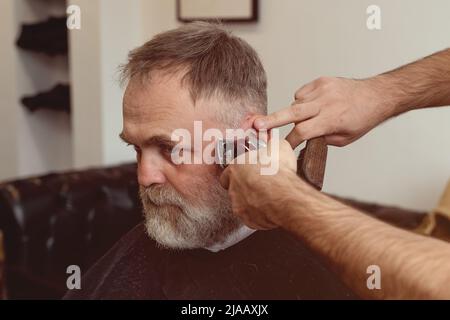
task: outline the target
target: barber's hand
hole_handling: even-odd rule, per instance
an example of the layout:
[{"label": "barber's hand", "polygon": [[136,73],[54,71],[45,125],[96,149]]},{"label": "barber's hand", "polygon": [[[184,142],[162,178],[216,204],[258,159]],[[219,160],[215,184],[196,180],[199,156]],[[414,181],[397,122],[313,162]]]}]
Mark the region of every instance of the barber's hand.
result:
[{"label": "barber's hand", "polygon": [[379,80],[375,78],[360,80],[322,77],[300,88],[295,94],[295,101],[291,106],[267,116],[255,119],[254,125],[256,129],[269,129],[295,122],[295,127],[286,138],[294,149],[302,142],[315,137],[324,136],[328,144],[338,146],[344,146],[359,138],[392,115],[392,106],[387,101]]},{"label": "barber's hand", "polygon": [[[220,178],[221,185],[228,190],[232,205],[233,212],[249,227],[255,229],[270,229],[279,226],[279,215],[283,214],[282,210],[286,195],[292,193],[290,182],[300,180],[296,175],[297,161],[296,157],[289,143],[285,140],[280,140],[278,146],[269,142],[268,147],[244,153],[238,157],[225,169]],[[279,169],[277,173],[273,175],[261,175],[261,168],[264,166],[257,160],[261,159],[261,155],[266,155],[267,153],[272,161],[279,161]],[[243,160],[244,157],[246,159],[245,164],[239,164],[239,160]],[[257,164],[249,164],[249,158],[255,159],[253,163]],[[272,149],[278,147],[276,151]],[[278,156],[275,152],[279,152]]]}]

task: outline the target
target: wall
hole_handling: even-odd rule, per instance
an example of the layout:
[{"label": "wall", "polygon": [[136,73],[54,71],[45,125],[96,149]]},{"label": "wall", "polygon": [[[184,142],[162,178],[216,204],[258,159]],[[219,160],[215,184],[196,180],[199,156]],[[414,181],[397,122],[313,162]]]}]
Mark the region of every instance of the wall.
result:
[{"label": "wall", "polygon": [[141,39],[140,1],[102,0],[95,1],[89,0],[71,0],[70,4],[80,5],[81,11],[81,29],[70,31],[71,79],[74,89],[73,100],[74,112],[72,120],[74,135],[74,167],[83,168],[88,166],[113,164],[133,160],[135,155],[119,140],[118,136],[122,128],[122,91],[118,82],[118,66],[126,61],[128,51],[137,46]]},{"label": "wall", "polygon": [[[255,24],[233,24],[228,27],[248,41],[259,53],[267,70],[269,81],[269,107],[272,112],[290,104],[293,94],[298,87],[322,75],[352,77],[365,77],[382,72],[445,48],[449,46],[450,18],[450,2],[445,0],[429,2],[418,0],[377,1],[355,0],[286,0],[280,1],[260,0],[260,21]],[[420,209],[428,209],[435,205],[446,182],[450,177],[450,109],[417,111],[389,121],[346,148],[330,148],[325,183],[325,191],[345,196]],[[154,33],[177,26],[175,17],[175,1],[153,0],[143,2],[143,18],[144,39],[150,38]],[[366,7],[371,4],[380,5],[382,12],[382,31],[369,31],[366,27]]]},{"label": "wall", "polygon": [[6,179],[51,171],[68,169],[72,166],[70,118],[67,114],[42,110],[32,113],[23,107],[19,101],[22,96],[34,95],[38,92],[50,90],[57,82],[68,82],[67,57],[50,57],[46,55],[22,50],[15,46],[15,42],[19,35],[22,23],[33,23],[45,20],[50,14],[57,15],[65,14],[65,2],[52,0],[45,1],[19,0],[21,1],[5,0],[0,3],[1,54],[0,67],[1,71],[0,84],[1,91],[0,116],[1,121],[0,132],[1,165],[0,174],[0,179]]},{"label": "wall", "polygon": [[142,29],[140,0],[103,0],[102,5],[102,55],[102,77],[103,81],[102,85],[103,95],[103,135],[104,139],[103,150],[103,164],[112,164],[125,161],[135,160],[135,156],[132,148],[126,148],[125,144],[117,137],[122,130],[122,103],[123,91],[119,84],[119,66],[126,62],[129,51],[140,45],[142,41]]},{"label": "wall", "polygon": [[16,132],[17,112],[16,113],[17,103],[15,67],[15,48],[4,43],[13,43],[15,26],[13,1],[0,1],[0,55],[2,58],[0,61],[0,119],[2,119],[0,127],[0,146],[1,150],[0,155],[0,179],[6,179],[15,175],[18,171],[18,144]]},{"label": "wall", "polygon": [[73,111],[71,120],[74,134],[73,137],[73,151],[74,157],[73,162],[75,167],[79,168],[87,166],[100,165],[103,159],[102,146],[102,129],[103,125],[102,116],[101,64],[100,17],[100,5],[99,1],[80,0],[70,0],[68,4],[81,6],[81,29],[77,30],[73,30],[69,32],[69,55],[72,91],[72,101]]}]

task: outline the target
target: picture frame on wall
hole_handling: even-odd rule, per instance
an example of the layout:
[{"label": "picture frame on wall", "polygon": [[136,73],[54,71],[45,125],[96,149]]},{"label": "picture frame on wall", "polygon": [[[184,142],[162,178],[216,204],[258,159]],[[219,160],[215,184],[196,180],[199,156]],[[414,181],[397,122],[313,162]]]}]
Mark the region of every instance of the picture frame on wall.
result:
[{"label": "picture frame on wall", "polygon": [[202,21],[216,21],[220,20],[222,22],[256,22],[258,19],[258,0],[176,0],[177,19],[182,22],[189,22],[201,20]]}]

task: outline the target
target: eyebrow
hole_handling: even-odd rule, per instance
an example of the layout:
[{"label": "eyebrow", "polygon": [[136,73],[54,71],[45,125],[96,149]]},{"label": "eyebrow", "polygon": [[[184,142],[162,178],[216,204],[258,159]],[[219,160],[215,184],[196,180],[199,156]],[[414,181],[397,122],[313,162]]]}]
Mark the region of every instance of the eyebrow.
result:
[{"label": "eyebrow", "polygon": [[[172,141],[169,136],[165,135],[156,135],[146,139],[143,144],[145,146],[154,146],[156,145],[161,146],[174,147],[177,143],[176,141]],[[126,137],[126,136],[123,132],[119,134],[120,139],[126,143],[133,145],[137,145],[136,144]]]}]

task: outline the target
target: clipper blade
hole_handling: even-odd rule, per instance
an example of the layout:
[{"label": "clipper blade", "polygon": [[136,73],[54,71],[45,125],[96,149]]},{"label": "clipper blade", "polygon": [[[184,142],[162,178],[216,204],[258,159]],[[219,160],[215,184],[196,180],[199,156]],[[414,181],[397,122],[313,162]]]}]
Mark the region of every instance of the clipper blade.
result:
[{"label": "clipper blade", "polygon": [[263,140],[256,137],[256,135],[252,135],[241,139],[236,139],[232,140],[222,139],[217,140],[215,149],[216,155],[216,163],[220,165],[222,168],[226,168],[230,162],[234,160],[238,156],[243,153],[261,148],[267,147],[267,143]]}]

